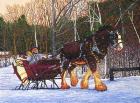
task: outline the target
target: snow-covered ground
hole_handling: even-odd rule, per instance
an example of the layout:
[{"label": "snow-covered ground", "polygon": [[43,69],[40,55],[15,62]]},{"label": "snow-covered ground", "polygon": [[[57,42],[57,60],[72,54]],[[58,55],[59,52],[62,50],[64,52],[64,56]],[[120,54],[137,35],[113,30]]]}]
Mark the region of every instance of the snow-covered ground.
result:
[{"label": "snow-covered ground", "polygon": [[[11,66],[4,68],[0,68],[0,103],[140,103],[140,77],[136,76],[137,77],[133,77],[121,78],[115,79],[115,81],[104,80],[108,87],[108,90],[104,92],[99,92],[95,90],[94,89],[93,84],[93,80],[90,80],[90,85],[89,89],[85,90],[82,89],[81,90],[79,85],[76,87],[72,87],[72,88],[67,90],[55,89],[49,89],[29,90],[14,90],[14,89],[20,82],[16,76],[13,72],[12,66]],[[57,83],[60,84],[60,80],[58,80]]]}]

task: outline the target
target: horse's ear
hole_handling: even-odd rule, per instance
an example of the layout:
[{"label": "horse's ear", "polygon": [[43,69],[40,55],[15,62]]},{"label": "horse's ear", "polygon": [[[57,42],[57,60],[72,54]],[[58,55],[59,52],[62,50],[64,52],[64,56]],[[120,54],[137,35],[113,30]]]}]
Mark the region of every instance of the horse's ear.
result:
[{"label": "horse's ear", "polygon": [[98,30],[100,31],[106,29],[111,29],[113,27],[109,24],[104,24],[100,26]]},{"label": "horse's ear", "polygon": [[117,29],[116,27],[110,24],[106,24],[108,25],[105,25],[105,28],[109,30],[113,30],[113,31]]},{"label": "horse's ear", "polygon": [[117,28],[115,26],[111,26],[111,28],[112,30],[116,30]]}]

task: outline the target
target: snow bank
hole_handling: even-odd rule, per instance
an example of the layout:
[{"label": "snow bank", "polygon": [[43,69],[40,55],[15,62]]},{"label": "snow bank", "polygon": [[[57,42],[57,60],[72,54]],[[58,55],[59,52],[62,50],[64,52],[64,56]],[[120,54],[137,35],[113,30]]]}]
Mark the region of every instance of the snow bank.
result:
[{"label": "snow bank", "polygon": [[[108,87],[108,90],[104,92],[99,92],[95,90],[94,89],[94,84],[92,78],[89,83],[90,83],[89,89],[86,90],[80,89],[80,81],[77,87],[72,87],[72,88],[67,90],[55,89],[49,89],[29,90],[14,90],[14,89],[20,82],[16,76],[17,75],[13,74],[13,70],[12,66],[11,66],[4,68],[0,68],[0,103],[140,103],[140,78],[139,76],[133,77],[121,78],[115,79],[115,81],[104,80]],[[60,80],[57,80],[57,83],[60,84]],[[69,79],[66,80],[69,82]]]}]

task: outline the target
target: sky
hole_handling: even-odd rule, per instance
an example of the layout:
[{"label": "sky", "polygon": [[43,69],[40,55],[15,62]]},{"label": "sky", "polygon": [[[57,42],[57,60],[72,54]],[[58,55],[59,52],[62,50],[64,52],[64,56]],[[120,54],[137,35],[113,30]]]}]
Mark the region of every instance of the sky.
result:
[{"label": "sky", "polygon": [[9,5],[18,4],[23,5],[28,2],[32,1],[30,0],[0,0],[0,14],[5,14],[6,12],[6,6]]}]

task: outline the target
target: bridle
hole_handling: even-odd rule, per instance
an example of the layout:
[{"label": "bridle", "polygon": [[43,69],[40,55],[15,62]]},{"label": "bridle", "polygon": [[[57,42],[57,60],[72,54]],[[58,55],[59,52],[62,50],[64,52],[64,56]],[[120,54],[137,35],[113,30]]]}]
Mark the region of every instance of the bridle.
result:
[{"label": "bridle", "polygon": [[[112,48],[117,48],[117,46],[121,44],[122,42],[123,44],[121,37],[121,36],[118,31],[119,30],[114,30],[116,31],[108,31],[109,35],[109,42],[110,40],[111,44],[114,44],[112,46],[114,47]],[[117,39],[116,40],[116,38],[117,38]],[[116,41],[117,41],[117,42],[116,43]]]}]

